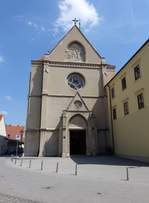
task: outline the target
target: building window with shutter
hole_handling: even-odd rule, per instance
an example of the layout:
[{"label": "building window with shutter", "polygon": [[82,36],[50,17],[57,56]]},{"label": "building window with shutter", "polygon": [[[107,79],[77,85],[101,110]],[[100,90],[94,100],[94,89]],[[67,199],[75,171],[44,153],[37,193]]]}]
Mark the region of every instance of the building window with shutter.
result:
[{"label": "building window with shutter", "polygon": [[141,78],[140,66],[138,65],[134,67],[134,74],[135,80],[139,80],[137,79]]},{"label": "building window with shutter", "polygon": [[144,108],[144,98],[143,93],[141,93],[137,95],[138,107],[138,109],[140,109]]},{"label": "building window with shutter", "polygon": [[121,80],[122,90],[126,89],[126,77],[123,77]]},{"label": "building window with shutter", "polygon": [[124,111],[124,115],[128,115],[129,113],[129,108],[128,101],[127,101],[123,103]]}]

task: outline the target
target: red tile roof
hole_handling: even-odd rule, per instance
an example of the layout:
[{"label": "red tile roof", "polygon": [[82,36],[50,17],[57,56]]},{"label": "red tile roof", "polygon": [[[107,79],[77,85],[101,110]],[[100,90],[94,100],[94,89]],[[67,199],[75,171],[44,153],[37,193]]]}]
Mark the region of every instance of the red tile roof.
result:
[{"label": "red tile roof", "polygon": [[11,125],[6,125],[6,133],[8,138],[14,140],[16,140],[16,135],[21,135],[21,142],[23,138],[24,129],[24,126],[16,125],[17,126]]}]

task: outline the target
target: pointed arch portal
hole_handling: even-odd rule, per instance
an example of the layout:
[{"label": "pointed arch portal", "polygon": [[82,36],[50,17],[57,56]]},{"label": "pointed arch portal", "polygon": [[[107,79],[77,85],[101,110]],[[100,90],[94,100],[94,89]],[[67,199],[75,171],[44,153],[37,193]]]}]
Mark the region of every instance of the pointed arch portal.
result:
[{"label": "pointed arch portal", "polygon": [[85,155],[86,153],[86,135],[87,123],[83,116],[79,115],[76,115],[72,117],[69,122],[69,132],[70,148],[70,155],[82,155],[80,154]]}]

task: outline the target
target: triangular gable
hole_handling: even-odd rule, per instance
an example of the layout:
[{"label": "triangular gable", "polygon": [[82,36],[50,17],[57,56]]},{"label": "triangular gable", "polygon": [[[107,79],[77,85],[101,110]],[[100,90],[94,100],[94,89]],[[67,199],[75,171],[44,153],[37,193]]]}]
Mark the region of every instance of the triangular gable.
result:
[{"label": "triangular gable", "polygon": [[87,106],[79,93],[80,92],[76,92],[75,96],[73,98],[69,104],[66,110],[67,111],[78,111],[76,112],[81,111],[89,111],[88,107]]},{"label": "triangular gable", "polygon": [[[80,30],[76,25],[72,27],[67,33],[57,44],[49,53],[49,54],[44,55],[41,59],[43,59],[51,61],[67,62],[71,62],[70,59],[68,61],[68,48],[69,44],[73,42],[77,42],[81,44],[84,47],[85,51],[85,63],[92,63],[97,64],[101,63],[101,61],[102,57],[100,55],[91,44]],[[72,62],[74,62],[73,60]]]}]

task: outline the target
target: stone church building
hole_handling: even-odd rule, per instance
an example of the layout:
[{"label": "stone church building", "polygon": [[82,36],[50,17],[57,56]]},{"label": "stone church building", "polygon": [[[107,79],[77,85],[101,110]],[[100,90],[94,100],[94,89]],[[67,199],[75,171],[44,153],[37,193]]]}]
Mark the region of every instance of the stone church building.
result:
[{"label": "stone church building", "polygon": [[106,153],[108,151],[112,150],[112,140],[109,135],[108,128],[108,120],[107,99],[106,92],[104,88],[105,84],[115,75],[114,66],[107,64],[105,60],[94,48],[75,24],[70,30],[58,43],[50,52],[42,56],[40,59],[32,61],[32,68],[30,77],[29,88],[28,105],[25,144],[25,156],[59,156],[68,157],[74,154],[94,155]]}]

